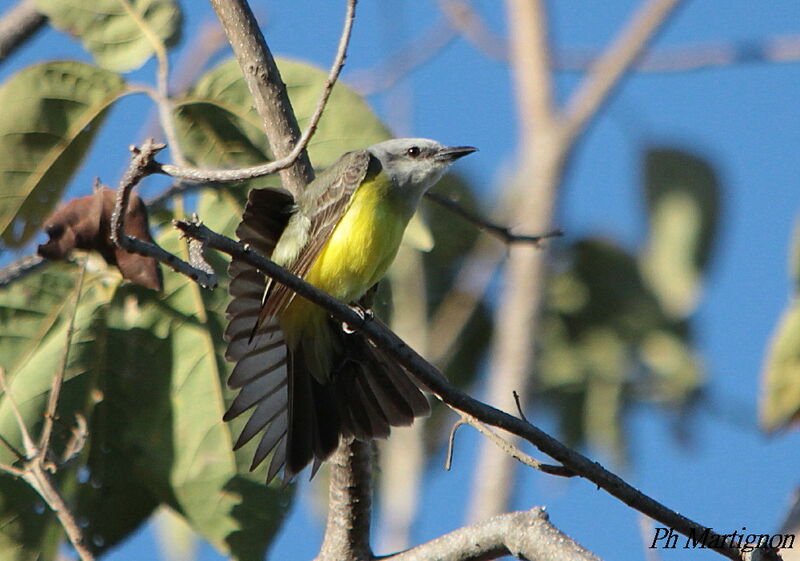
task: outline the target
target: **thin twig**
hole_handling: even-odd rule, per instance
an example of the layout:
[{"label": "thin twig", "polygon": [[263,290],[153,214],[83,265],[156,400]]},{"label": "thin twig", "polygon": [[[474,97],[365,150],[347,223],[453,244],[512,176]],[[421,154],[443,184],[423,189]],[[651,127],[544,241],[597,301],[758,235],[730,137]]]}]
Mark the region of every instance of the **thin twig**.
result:
[{"label": "thin twig", "polygon": [[420,35],[399,48],[383,62],[372,68],[358,70],[349,74],[349,81],[358,92],[364,96],[371,95],[390,88],[414,71],[431,60],[458,37],[458,32],[448,21],[443,19],[432,26]]},{"label": "thin twig", "polygon": [[[256,111],[260,117],[271,149],[276,159],[280,161],[293,153],[301,133],[288,96],[287,90],[278,68],[251,9],[246,0],[211,0],[211,4],[224,30],[241,69],[246,84],[251,94]],[[300,193],[315,176],[307,152],[302,149],[283,166],[279,168],[283,187],[294,194]],[[199,180],[190,176],[184,179]]]},{"label": "thin twig", "polygon": [[53,426],[56,418],[56,410],[68,363],[71,345],[75,329],[75,318],[82,293],[87,261],[84,259],[78,277],[74,300],[68,322],[65,347],[63,353],[61,363],[59,367],[54,374],[47,406],[44,415],[44,421],[38,445],[39,450],[49,450]]},{"label": "thin twig", "polygon": [[485,436],[501,450],[510,457],[536,470],[553,475],[564,477],[575,477],[577,474],[571,470],[562,466],[547,464],[543,463],[522,451],[515,445],[503,438],[495,432],[491,430],[483,423],[474,417],[463,412],[459,412],[463,421],[473,427]]},{"label": "thin twig", "polygon": [[266,176],[286,169],[293,165],[305,150],[317,128],[334,86],[337,81],[345,61],[355,15],[356,0],[348,0],[344,24],[337,52],[325,83],[308,126],[290,152],[284,157],[272,162],[251,167],[231,170],[208,170],[183,166],[181,167],[168,164],[163,164],[158,167],[160,172],[173,177],[190,181],[213,182],[236,182]]},{"label": "thin twig", "polygon": [[7,384],[4,369],[0,366],[0,388],[5,392],[7,400],[16,419],[26,450],[26,457],[22,460],[23,468],[0,464],[0,469],[21,478],[37,492],[57,517],[69,540],[82,561],[94,561],[94,556],[87,545],[80,526],[55,484],[50,472],[53,466],[45,461],[50,451],[44,448],[38,448],[31,437]]},{"label": "thin twig", "polygon": [[22,0],[0,18],[0,62],[4,61],[10,55],[46,23],[47,18],[36,9],[36,0]]},{"label": "thin twig", "polygon": [[546,239],[563,236],[564,232],[560,229],[551,231],[540,235],[528,235],[512,234],[510,228],[496,224],[481,217],[476,214],[469,211],[455,201],[437,193],[428,191],[425,196],[430,200],[470,222],[480,229],[495,236],[507,244],[524,243],[529,243],[538,246],[541,241]]},{"label": "thin twig", "polygon": [[448,441],[448,445],[445,463],[443,468],[447,471],[451,470],[453,457],[454,451],[454,443],[456,434],[459,428],[467,423],[465,419],[462,416],[459,420],[454,423],[450,431]]},{"label": "thin twig", "polygon": [[194,267],[185,261],[155,245],[125,234],[124,229],[125,218],[132,190],[144,177],[157,171],[158,164],[154,161],[155,155],[166,146],[154,143],[152,139],[146,139],[141,148],[131,147],[133,156],[126,172],[121,181],[117,192],[115,206],[111,219],[111,240],[118,246],[132,253],[153,257],[179,273],[183,274],[207,288],[213,288],[217,286],[217,280],[216,275],[211,275],[206,271]]},{"label": "thin twig", "polygon": [[613,88],[618,85],[622,76],[635,62],[646,46],[653,38],[682,0],[647,0],[605,52],[597,60],[588,74],[570,98],[563,112],[563,130],[565,142],[569,144],[581,133],[590,119],[596,114],[599,107],[605,102]]},{"label": "thin twig", "polygon": [[[18,426],[25,451],[24,459],[28,460],[37,457],[39,452],[33,440],[16,403],[10,391],[5,374],[5,369],[0,366],[0,388],[5,394]],[[20,453],[15,450],[15,454],[19,457]]]},{"label": "thin twig", "polygon": [[[800,61],[800,36],[780,36],[754,41],[701,43],[679,46],[647,52],[631,68],[631,72],[644,73],[682,73],[736,66],[763,63],[791,63]],[[583,72],[595,66],[600,57],[596,52],[589,50],[570,49],[561,51],[556,55],[555,68],[560,71],[569,72]]]},{"label": "thin twig", "polygon": [[453,28],[458,30],[464,38],[475,46],[481,52],[495,60],[502,61],[507,60],[508,56],[505,43],[502,39],[491,32],[480,17],[474,7],[467,0],[439,0],[440,9],[447,17]]},{"label": "thin twig", "polygon": [[19,279],[40,269],[44,265],[49,262],[42,257],[34,254],[19,259],[0,269],[0,287],[6,286]]},{"label": "thin twig", "polygon": [[[205,241],[208,246],[252,265],[266,275],[287,286],[302,297],[322,307],[337,321],[350,325],[361,332],[433,392],[437,397],[454,410],[465,413],[489,425],[499,428],[523,438],[576,474],[587,479],[628,505],[687,536],[704,532],[707,528],[675,512],[636,489],[600,465],[568,447],[528,422],[476,400],[449,384],[438,370],[413,350],[376,318],[366,320],[350,307],[293,275],[278,265],[236,241],[212,231],[199,222],[174,221],[175,226],[187,236]],[[732,560],[743,559],[735,547],[714,549]],[[722,536],[709,532],[709,543],[725,543]]]},{"label": "thin twig", "polygon": [[512,393],[515,401],[520,418],[527,422],[528,420],[523,411],[521,403],[521,398],[518,392],[515,389]]}]

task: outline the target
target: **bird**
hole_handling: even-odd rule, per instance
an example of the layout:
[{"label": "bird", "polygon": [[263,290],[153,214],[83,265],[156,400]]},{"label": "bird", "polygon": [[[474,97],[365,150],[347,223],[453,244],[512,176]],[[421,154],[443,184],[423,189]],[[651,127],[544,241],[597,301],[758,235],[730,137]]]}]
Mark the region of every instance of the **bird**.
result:
[{"label": "bird", "polygon": [[[229,267],[231,300],[227,308],[226,359],[235,364],[226,384],[238,392],[223,418],[226,422],[252,410],[234,446],[235,451],[260,434],[250,469],[254,470],[272,452],[266,479],[268,483],[281,473],[286,484],[313,461],[312,475],[333,452],[343,437],[365,440],[388,437],[391,426],[406,426],[430,412],[430,404],[414,378],[363,335],[333,320],[326,311],[265,276],[257,268],[235,257]],[[295,197],[283,188],[252,188],[236,234],[241,241],[294,274],[346,304],[355,305],[369,296],[394,260],[407,225],[425,192],[437,183],[454,161],[478,150],[470,146],[446,146],[432,139],[401,138],[384,141],[360,150],[345,153]],[[375,322],[366,303],[361,308],[366,318]]]}]

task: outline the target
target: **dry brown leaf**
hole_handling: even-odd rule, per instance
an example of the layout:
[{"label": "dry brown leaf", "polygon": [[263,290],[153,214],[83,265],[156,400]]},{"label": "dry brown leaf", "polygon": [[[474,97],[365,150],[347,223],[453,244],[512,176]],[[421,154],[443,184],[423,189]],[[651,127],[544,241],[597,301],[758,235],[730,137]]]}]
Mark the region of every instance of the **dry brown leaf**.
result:
[{"label": "dry brown leaf", "polygon": [[[38,254],[48,259],[67,259],[72,249],[96,250],[102,255],[108,264],[117,266],[124,278],[151,289],[160,291],[162,287],[162,275],[156,259],[132,253],[116,246],[110,239],[110,230],[111,218],[115,204],[116,192],[101,186],[91,195],[71,200],[52,214],[44,223],[44,229],[50,239],[44,244],[38,246]],[[125,218],[125,232],[145,242],[154,243],[149,229],[146,205],[138,195],[132,193]]]}]

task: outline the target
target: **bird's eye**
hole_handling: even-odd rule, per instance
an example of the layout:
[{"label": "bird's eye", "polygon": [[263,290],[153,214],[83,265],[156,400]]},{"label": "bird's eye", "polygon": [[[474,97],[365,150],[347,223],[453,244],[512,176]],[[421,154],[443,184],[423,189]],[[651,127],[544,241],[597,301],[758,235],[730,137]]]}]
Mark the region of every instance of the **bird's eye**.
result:
[{"label": "bird's eye", "polygon": [[407,150],[407,155],[410,157],[415,158],[419,156],[421,152],[419,147],[415,146],[411,147]]}]

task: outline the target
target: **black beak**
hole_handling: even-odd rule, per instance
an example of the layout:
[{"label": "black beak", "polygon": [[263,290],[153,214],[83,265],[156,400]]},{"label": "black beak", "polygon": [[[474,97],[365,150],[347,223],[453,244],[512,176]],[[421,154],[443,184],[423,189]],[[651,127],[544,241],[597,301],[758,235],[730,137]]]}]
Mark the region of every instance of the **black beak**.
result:
[{"label": "black beak", "polygon": [[435,159],[450,162],[472,153],[478,150],[477,148],[468,146],[459,146],[455,147],[445,147],[438,151],[435,156]]}]

